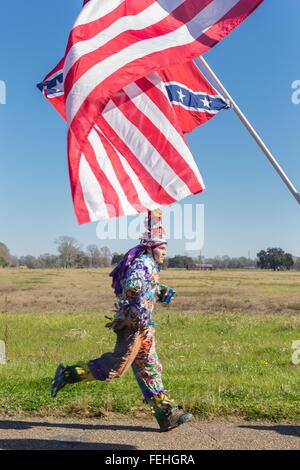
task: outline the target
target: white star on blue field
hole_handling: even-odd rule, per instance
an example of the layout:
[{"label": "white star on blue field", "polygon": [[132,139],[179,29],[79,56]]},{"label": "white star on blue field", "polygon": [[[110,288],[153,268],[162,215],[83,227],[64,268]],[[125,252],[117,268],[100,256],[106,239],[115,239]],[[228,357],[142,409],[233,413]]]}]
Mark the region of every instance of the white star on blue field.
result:
[{"label": "white star on blue field", "polygon": [[[85,247],[90,244],[107,245],[112,251],[123,252],[133,244],[133,240],[98,240],[96,233],[97,223],[79,226],[75,218],[71,196],[66,149],[66,124],[43,97],[36,86],[63,56],[70,30],[82,5],[82,0],[52,0],[50,7],[37,0],[18,2],[1,2],[1,14],[0,43],[6,46],[1,49],[0,80],[6,82],[6,105],[0,105],[0,199],[1,219],[0,242],[4,242],[15,255],[56,253],[54,241],[60,235],[72,235]],[[206,187],[204,193],[184,199],[180,204],[205,204],[205,238],[201,254],[208,257],[217,255],[242,256],[255,256],[259,250],[274,246],[300,256],[300,208],[260,150],[231,110],[222,112],[186,137]],[[223,41],[204,56],[269,147],[297,188],[300,188],[299,132],[300,106],[292,103],[292,83],[300,78],[299,59],[300,1],[283,2],[266,0],[257,10]],[[184,254],[184,241],[171,239],[169,245],[169,254]],[[184,100],[185,91],[178,92],[178,100]],[[208,109],[208,100],[203,104]]]},{"label": "white star on blue field", "polygon": [[178,91],[177,92],[179,96],[179,99],[183,104],[184,100],[184,99],[186,95],[184,95],[181,89]]},{"label": "white star on blue field", "polygon": [[206,96],[205,98],[200,100],[203,102],[203,106],[209,108],[210,108],[211,104],[208,98]]}]

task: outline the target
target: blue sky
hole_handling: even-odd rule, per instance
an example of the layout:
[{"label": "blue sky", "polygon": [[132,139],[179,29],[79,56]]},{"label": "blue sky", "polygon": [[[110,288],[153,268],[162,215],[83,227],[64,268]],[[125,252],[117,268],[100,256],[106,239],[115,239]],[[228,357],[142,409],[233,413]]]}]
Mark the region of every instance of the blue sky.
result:
[{"label": "blue sky", "polygon": [[[35,86],[63,55],[69,31],[80,9],[81,0],[54,0],[47,4],[34,0],[27,2],[16,0],[13,9],[9,2],[2,2],[0,18],[0,79],[7,84],[7,104],[0,106],[0,240],[8,245],[12,253],[18,255],[30,253],[36,255],[57,250],[54,241],[58,236],[66,234],[76,237],[84,246],[91,244],[107,245],[114,251],[125,251],[133,241],[100,241],[96,234],[97,223],[78,226],[74,213],[70,193],[66,153],[66,127],[61,119],[43,98]],[[232,111],[222,113],[187,138],[206,185],[204,194],[187,198],[183,203],[204,204],[204,245],[201,250],[203,255],[210,256],[227,254],[231,256],[254,256],[261,249],[276,245],[300,257],[300,209],[271,166]],[[300,106],[292,103],[292,82],[300,79],[299,60],[300,0],[288,0],[284,2],[265,0],[262,6],[232,34],[204,56],[268,145],[296,186],[300,188],[299,132]],[[170,240],[169,254],[185,253],[184,242]]]}]

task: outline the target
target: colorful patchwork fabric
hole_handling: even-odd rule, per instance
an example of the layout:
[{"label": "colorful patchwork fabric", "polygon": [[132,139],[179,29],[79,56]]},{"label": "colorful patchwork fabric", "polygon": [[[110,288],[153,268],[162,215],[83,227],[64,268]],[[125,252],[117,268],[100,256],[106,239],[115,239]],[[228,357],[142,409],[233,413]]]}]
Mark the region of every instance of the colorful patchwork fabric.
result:
[{"label": "colorful patchwork fabric", "polygon": [[147,403],[151,403],[154,397],[167,396],[167,391],[164,389],[162,381],[162,366],[156,351],[155,336],[155,328],[151,327],[143,329],[141,346],[137,355],[132,365],[133,370],[138,383]]},{"label": "colorful patchwork fabric", "polygon": [[115,316],[115,319],[119,320],[123,319],[129,315],[134,318],[138,318],[140,325],[146,325],[152,321],[152,314],[159,292],[159,274],[160,268],[151,254],[145,253],[134,259],[122,282],[122,291],[118,298],[117,308]]},{"label": "colorful patchwork fabric", "polygon": [[156,414],[160,409],[164,410],[165,402],[169,406],[171,402],[162,382],[162,367],[156,352],[155,339],[155,329],[151,325],[155,301],[162,297],[169,287],[159,284],[159,275],[160,267],[150,253],[143,253],[133,259],[120,282],[121,292],[117,297],[115,320],[133,319],[132,325],[115,331],[117,335],[117,340],[113,352],[108,352],[97,358],[84,363],[81,362],[66,368],[65,375],[67,383],[73,383],[85,380],[95,380],[108,381],[121,377],[131,365],[146,402],[152,404]]},{"label": "colorful patchwork fabric", "polygon": [[162,367],[156,352],[155,339],[155,328],[147,326],[141,330],[131,329],[133,330],[125,329],[117,333],[117,341],[113,352],[105,353],[98,358],[88,361],[87,363],[79,362],[75,365],[66,367],[64,372],[66,383],[72,383],[95,380],[108,381],[121,377],[128,369],[131,365],[139,386],[143,394],[145,401],[157,407],[161,406],[162,400],[165,400],[168,394],[163,385],[162,380]]}]

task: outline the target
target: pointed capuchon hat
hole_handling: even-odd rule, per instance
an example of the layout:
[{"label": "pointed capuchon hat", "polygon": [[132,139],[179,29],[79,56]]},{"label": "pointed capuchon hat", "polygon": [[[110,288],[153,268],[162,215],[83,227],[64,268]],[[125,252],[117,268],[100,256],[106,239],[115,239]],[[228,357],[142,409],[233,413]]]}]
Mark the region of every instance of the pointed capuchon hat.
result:
[{"label": "pointed capuchon hat", "polygon": [[167,243],[164,230],[162,226],[162,211],[158,208],[153,211],[149,211],[145,221],[145,231],[141,237],[140,244],[130,249],[119,263],[109,275],[112,277],[112,286],[117,296],[121,294],[122,290],[122,283],[125,277],[127,271],[136,257],[140,256],[148,248],[154,248],[160,245]]},{"label": "pointed capuchon hat", "polygon": [[148,214],[145,219],[145,231],[142,235],[140,240],[141,244],[148,244],[159,243],[164,244],[162,243],[167,243],[166,237],[164,229],[162,225],[162,212],[159,208],[152,211],[148,211]]}]

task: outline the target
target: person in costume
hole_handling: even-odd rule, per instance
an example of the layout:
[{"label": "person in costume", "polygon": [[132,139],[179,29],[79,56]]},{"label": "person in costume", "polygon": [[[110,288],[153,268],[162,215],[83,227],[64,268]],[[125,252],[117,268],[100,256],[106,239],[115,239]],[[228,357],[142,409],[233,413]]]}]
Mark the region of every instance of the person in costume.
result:
[{"label": "person in costume", "polygon": [[112,278],[112,286],[117,297],[116,312],[113,320],[105,326],[116,332],[116,344],[113,352],[105,353],[99,358],[66,367],[62,364],[58,365],[51,388],[51,394],[53,398],[66,385],[78,382],[95,380],[108,381],[122,376],[131,366],[146,403],[150,405],[161,431],[168,431],[188,421],[193,417],[190,413],[185,413],[175,401],[171,399],[162,382],[162,367],[156,351],[155,338],[155,324],[153,320],[153,309],[156,301],[169,302],[175,291],[166,286],[159,283],[159,272],[166,255],[166,248],[167,244],[161,223],[161,211],[157,210],[148,215],[147,230],[141,240],[140,244],[129,250],[121,261],[110,274]]}]

